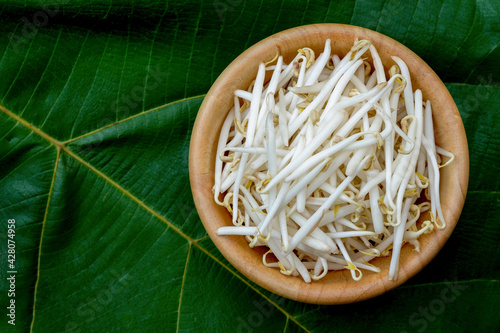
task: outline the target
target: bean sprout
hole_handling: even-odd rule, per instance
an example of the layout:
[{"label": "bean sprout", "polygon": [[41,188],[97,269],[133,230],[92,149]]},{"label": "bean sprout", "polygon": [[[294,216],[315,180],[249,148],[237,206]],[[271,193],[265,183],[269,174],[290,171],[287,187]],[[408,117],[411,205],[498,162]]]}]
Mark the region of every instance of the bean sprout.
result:
[{"label": "bean sprout", "polygon": [[[290,64],[285,64],[281,56],[260,65],[255,79],[248,90],[235,90],[234,105],[223,124],[218,144],[213,192],[215,202],[225,207],[232,216],[233,225],[218,228],[218,236],[236,235],[246,237],[250,247],[265,246],[270,249],[262,257],[263,265],[275,269],[286,275],[299,276],[307,283],[321,279],[331,270],[349,269],[353,280],[360,280],[364,274],[360,269],[376,272],[381,270],[368,262],[374,258],[391,255],[389,279],[396,280],[402,247],[407,241],[419,252],[421,235],[446,226],[440,202],[439,187],[439,170],[453,161],[455,155],[435,145],[430,101],[424,102],[421,90],[412,90],[410,72],[403,59],[391,57],[396,64],[388,69],[384,67],[375,47],[367,40],[356,41],[344,58],[333,53],[328,39],[323,52],[317,57],[312,49],[302,47]],[[273,72],[266,84],[265,75],[266,71]],[[420,216],[430,218],[417,225]],[[365,61],[369,52],[374,63]]]}]

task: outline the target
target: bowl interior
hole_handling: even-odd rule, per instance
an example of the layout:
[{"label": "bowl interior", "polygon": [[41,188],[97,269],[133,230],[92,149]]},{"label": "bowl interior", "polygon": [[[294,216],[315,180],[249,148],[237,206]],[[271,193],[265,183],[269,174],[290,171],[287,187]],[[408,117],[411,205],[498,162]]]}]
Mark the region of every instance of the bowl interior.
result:
[{"label": "bowl interior", "polygon": [[[337,304],[355,302],[376,296],[401,284],[421,270],[438,252],[449,237],[457,222],[464,203],[468,180],[468,150],[463,124],[455,104],[447,89],[430,67],[414,53],[401,44],[390,38],[373,31],[358,27],[335,24],[317,24],[290,29],[267,38],[251,47],[232,62],[218,78],[206,96],[200,109],[193,129],[189,160],[190,181],[195,202],[201,219],[210,237],[226,259],[242,273],[261,286],[284,297],[299,301],[318,304]],[[421,89],[425,100],[429,99],[432,103],[436,142],[440,146],[455,154],[455,161],[441,170],[441,203],[448,226],[442,230],[436,230],[419,238],[421,245],[420,253],[412,251],[413,247],[407,243],[402,249],[399,267],[399,277],[397,281],[389,281],[388,276],[390,257],[378,258],[370,262],[382,269],[379,274],[363,270],[363,278],[359,281],[352,280],[349,270],[329,272],[323,279],[307,284],[299,277],[285,276],[276,269],[265,267],[262,263],[262,249],[251,249],[243,236],[218,236],[214,233],[220,226],[231,225],[231,217],[224,207],[218,206],[214,201],[211,189],[214,183],[214,170],[218,137],[225,118],[233,103],[233,94],[236,89],[246,89],[255,77],[259,63],[273,59],[278,52],[287,64],[294,57],[298,48],[309,47],[315,51],[317,56],[322,52],[327,38],[331,38],[332,54],[345,55],[351,48],[355,39],[368,39],[374,44],[386,68],[395,64],[390,56],[396,55],[405,61],[410,70],[413,90]],[[427,218],[425,213],[420,220]]]}]

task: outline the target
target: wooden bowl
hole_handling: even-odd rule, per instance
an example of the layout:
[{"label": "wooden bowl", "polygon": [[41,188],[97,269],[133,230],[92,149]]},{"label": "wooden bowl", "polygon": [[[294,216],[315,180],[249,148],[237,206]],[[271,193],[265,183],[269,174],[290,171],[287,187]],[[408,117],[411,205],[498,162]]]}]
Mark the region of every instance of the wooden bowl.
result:
[{"label": "wooden bowl", "polygon": [[[275,34],[259,42],[244,52],[231,63],[218,78],[209,91],[201,106],[194,125],[190,146],[189,165],[190,180],[195,203],[202,222],[213,242],[229,262],[244,275],[262,287],[282,296],[298,301],[317,304],[342,304],[364,300],[381,294],[400,285],[418,272],[435,257],[452,233],[462,210],[467,189],[469,168],[468,148],[463,124],[455,103],[441,80],[423,60],[410,50],[396,41],[379,33],[359,27],[336,24],[317,24],[298,27]],[[395,55],[403,59],[409,67],[413,89],[421,89],[425,100],[431,100],[433,108],[436,143],[456,155],[455,161],[441,170],[441,201],[447,227],[422,236],[420,253],[412,251],[413,247],[406,243],[401,252],[398,281],[388,280],[390,257],[375,258],[372,263],[382,269],[379,274],[363,270],[363,279],[354,282],[348,270],[330,272],[321,280],[306,284],[301,277],[286,276],[280,273],[278,269],[265,267],[262,263],[262,251],[250,248],[243,236],[216,236],[218,227],[231,225],[231,217],[224,207],[218,206],[214,201],[211,189],[214,184],[214,172],[217,142],[222,124],[233,103],[233,93],[237,88],[246,90],[256,75],[259,63],[273,59],[277,52],[284,57],[284,61],[289,62],[300,47],[311,47],[318,55],[322,52],[327,38],[331,39],[332,52],[343,56],[350,50],[356,38],[369,40],[375,45],[384,64],[388,68],[394,64],[390,57]]]}]

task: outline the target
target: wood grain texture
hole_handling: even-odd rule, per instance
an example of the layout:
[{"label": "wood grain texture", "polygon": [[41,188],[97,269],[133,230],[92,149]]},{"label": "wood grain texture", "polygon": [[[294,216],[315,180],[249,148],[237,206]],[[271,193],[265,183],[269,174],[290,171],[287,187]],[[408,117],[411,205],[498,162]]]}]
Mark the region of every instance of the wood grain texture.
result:
[{"label": "wood grain texture", "polygon": [[[214,83],[201,105],[193,130],[190,147],[189,164],[190,180],[195,203],[200,217],[209,235],[222,254],[244,275],[262,287],[280,295],[298,301],[317,304],[342,304],[364,300],[381,294],[400,285],[417,273],[434,258],[450,236],[455,227],[463,207],[467,190],[469,170],[468,149],[464,127],[455,103],[441,80],[425,62],[409,49],[389,37],[364,28],[337,24],[316,24],[289,29],[262,40],[244,52],[229,65]],[[281,275],[280,270],[264,267],[260,251],[250,248],[243,236],[216,236],[216,230],[222,226],[231,225],[231,217],[224,207],[218,206],[214,201],[211,189],[214,183],[214,172],[217,142],[222,124],[233,103],[233,92],[237,89],[246,89],[255,77],[259,63],[270,60],[279,52],[286,62],[290,61],[300,47],[310,47],[319,55],[322,51],[327,38],[331,39],[332,53],[343,55],[349,51],[355,39],[368,39],[375,45],[384,64],[387,68],[395,64],[390,57],[396,55],[405,61],[411,73],[413,90],[421,89],[425,100],[430,99],[433,107],[436,143],[456,155],[455,162],[441,170],[441,200],[447,228],[421,236],[421,252],[412,251],[413,247],[406,243],[401,252],[399,275],[398,281],[389,281],[388,276],[390,257],[378,258],[371,262],[382,269],[379,274],[363,270],[363,278],[356,283],[348,270],[329,272],[323,279],[307,284],[299,277]],[[427,218],[425,213],[421,220]]]}]

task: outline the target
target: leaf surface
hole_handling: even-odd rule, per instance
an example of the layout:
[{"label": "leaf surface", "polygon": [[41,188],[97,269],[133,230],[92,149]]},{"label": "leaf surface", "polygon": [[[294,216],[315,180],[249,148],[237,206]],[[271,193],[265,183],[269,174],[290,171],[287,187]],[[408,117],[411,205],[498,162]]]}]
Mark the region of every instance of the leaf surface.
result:
[{"label": "leaf surface", "polygon": [[[0,79],[0,304],[3,309],[10,303],[7,264],[7,219],[16,219],[16,326],[10,325],[4,309],[0,323],[1,332],[239,332],[424,331],[462,332],[499,330],[500,324],[496,314],[500,301],[500,251],[497,244],[500,239],[500,182],[497,165],[500,160],[500,67],[498,63],[500,35],[500,6],[496,0],[350,1],[218,1],[211,2],[81,1],[58,0],[46,4],[28,0],[1,2]],[[353,24],[373,29],[400,41],[422,57],[444,81],[457,104],[466,129],[470,153],[471,173],[466,203],[458,225],[442,251],[422,272],[400,287],[374,299],[344,306],[317,306],[283,299],[253,284],[226,261],[207,236],[194,207],[188,177],[188,152],[191,130],[203,97],[219,74],[240,53],[266,36],[298,25],[325,22]]]}]

